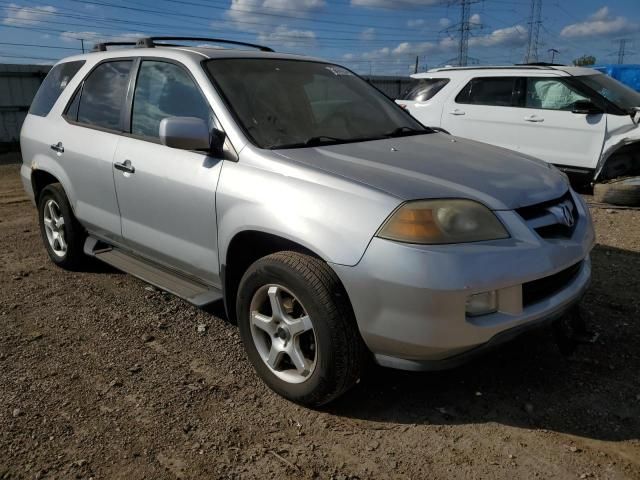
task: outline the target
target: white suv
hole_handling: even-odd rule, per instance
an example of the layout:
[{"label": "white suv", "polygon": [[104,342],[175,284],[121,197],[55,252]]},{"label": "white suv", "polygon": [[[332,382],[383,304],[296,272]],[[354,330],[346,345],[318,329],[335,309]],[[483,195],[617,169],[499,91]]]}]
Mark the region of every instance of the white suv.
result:
[{"label": "white suv", "polygon": [[556,165],[570,174],[582,176],[586,183],[640,175],[640,94],[604,74],[588,68],[549,66],[517,66],[513,67],[496,67],[444,68],[413,75],[417,83],[396,101],[425,125],[441,128],[454,135],[472,139],[518,151],[541,159]]}]

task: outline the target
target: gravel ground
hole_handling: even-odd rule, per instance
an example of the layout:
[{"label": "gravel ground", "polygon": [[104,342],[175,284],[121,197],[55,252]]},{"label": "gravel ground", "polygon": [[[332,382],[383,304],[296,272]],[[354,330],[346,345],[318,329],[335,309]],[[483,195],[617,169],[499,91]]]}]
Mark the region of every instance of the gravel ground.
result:
[{"label": "gravel ground", "polygon": [[47,258],[38,233],[35,210],[23,194],[16,165],[0,167],[0,478],[294,478],[298,479],[515,478],[640,478],[640,211],[593,208],[599,243],[593,251],[594,281],[582,307],[591,329],[600,335],[595,344],[581,346],[572,357],[561,356],[548,331],[520,339],[468,365],[449,372],[415,374],[377,368],[346,396],[322,411],[305,410],[274,395],[256,378],[244,355],[237,330],[218,317],[154,290],[132,277],[99,265],[79,274],[58,270]]}]

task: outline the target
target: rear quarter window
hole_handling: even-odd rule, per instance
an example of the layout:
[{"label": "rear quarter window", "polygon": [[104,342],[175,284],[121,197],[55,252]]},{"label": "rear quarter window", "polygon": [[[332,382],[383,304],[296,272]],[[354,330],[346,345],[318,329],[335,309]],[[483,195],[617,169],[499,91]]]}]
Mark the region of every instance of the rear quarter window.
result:
[{"label": "rear quarter window", "polygon": [[432,98],[449,83],[450,79],[446,78],[427,78],[423,79],[420,79],[414,84],[401,96],[400,100],[424,102]]},{"label": "rear quarter window", "polygon": [[30,114],[41,116],[47,116],[61,94],[82,66],[84,65],[85,61],[73,61],[55,65],[49,72],[36,94],[29,110]]},{"label": "rear quarter window", "polygon": [[472,79],[456,97],[455,102],[459,104],[465,104],[491,106],[505,106],[503,107],[517,106],[518,96],[518,92],[517,88],[518,77],[479,77]]}]

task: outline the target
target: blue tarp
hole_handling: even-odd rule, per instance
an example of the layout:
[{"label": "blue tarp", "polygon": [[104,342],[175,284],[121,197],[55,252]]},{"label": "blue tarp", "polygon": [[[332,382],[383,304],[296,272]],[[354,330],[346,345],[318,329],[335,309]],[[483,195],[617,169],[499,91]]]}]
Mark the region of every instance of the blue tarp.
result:
[{"label": "blue tarp", "polygon": [[640,92],[640,64],[613,64],[611,65],[600,65],[591,67],[614,78],[632,88]]}]

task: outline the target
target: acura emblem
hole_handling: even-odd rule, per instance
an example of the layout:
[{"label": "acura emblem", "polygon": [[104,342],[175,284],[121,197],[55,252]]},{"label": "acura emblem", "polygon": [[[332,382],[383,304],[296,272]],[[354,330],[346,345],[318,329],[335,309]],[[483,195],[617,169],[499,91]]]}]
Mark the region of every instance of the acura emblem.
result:
[{"label": "acura emblem", "polygon": [[559,224],[564,225],[568,227],[573,227],[575,223],[575,219],[573,214],[572,207],[568,202],[566,202],[549,208],[548,209],[549,212],[554,215]]}]

